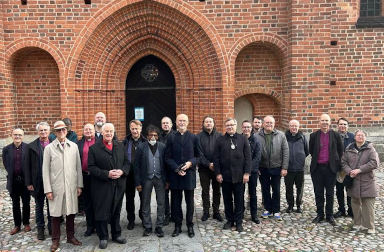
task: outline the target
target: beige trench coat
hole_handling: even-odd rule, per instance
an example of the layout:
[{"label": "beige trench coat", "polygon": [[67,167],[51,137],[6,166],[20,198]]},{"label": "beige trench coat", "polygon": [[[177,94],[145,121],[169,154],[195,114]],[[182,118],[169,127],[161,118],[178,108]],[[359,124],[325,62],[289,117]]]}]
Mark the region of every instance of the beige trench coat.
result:
[{"label": "beige trench coat", "polygon": [[43,166],[42,168],[43,174],[44,194],[52,192],[53,194],[53,200],[49,200],[50,216],[57,217],[64,215],[76,214],[78,211],[78,203],[77,188],[83,188],[82,168],[78,148],[76,144],[66,139],[64,146],[64,148],[56,138],[52,143],[47,146],[44,151]]}]

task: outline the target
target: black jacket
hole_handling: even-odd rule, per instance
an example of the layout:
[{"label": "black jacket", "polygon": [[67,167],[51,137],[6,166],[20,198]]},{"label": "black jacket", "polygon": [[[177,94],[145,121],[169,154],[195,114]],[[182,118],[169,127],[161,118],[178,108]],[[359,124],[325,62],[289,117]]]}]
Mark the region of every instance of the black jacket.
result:
[{"label": "black jacket", "polygon": [[[145,142],[140,144],[136,151],[135,156],[134,168],[135,182],[135,186],[142,185],[145,183],[148,174],[148,159],[149,143]],[[165,144],[161,143],[162,142],[157,142],[157,150],[159,151],[160,159],[160,164],[162,173],[162,177],[164,184],[167,182],[167,172],[165,168],[165,151],[166,147]]]},{"label": "black jacket", "polygon": [[230,135],[226,133],[225,135],[218,138],[216,142],[214,153],[214,171],[216,176],[221,174],[223,178],[223,182],[236,183],[243,183],[243,175],[246,173],[251,174],[251,154],[250,145],[247,138],[243,135],[236,133],[232,136],[232,141],[235,146],[235,150],[231,148],[231,142]]},{"label": "black jacket", "polygon": [[210,135],[207,131],[203,130],[202,132],[198,133],[199,138],[202,149],[203,155],[202,160],[200,165],[199,163],[199,171],[204,171],[209,170],[209,164],[214,162],[213,161],[213,157],[216,140],[221,136],[222,136],[222,133],[218,132],[215,130],[213,130]]},{"label": "black jacket", "polygon": [[308,143],[307,139],[304,134],[300,131],[294,136],[292,134],[288,129],[285,134],[286,134],[286,136],[289,148],[289,162],[288,171],[295,172],[299,172],[304,171],[305,162],[305,158],[309,155],[309,150]]},{"label": "black jacket", "polygon": [[[7,171],[7,183],[6,187],[10,194],[12,193],[13,173],[13,164],[14,166],[13,157],[13,152],[14,144],[12,143],[3,148],[3,150],[2,157],[4,166],[6,171]],[[22,159],[21,166],[22,170],[22,174],[24,177],[25,182],[26,163],[28,156],[28,145],[22,141],[21,145]]]},{"label": "black jacket", "polygon": [[[128,156],[129,142],[131,141],[133,142],[131,133],[130,135],[127,135],[125,139],[124,139],[122,143],[123,143],[125,150],[128,159],[132,165],[132,168],[135,160],[135,155],[136,149],[132,145],[131,152],[131,157]],[[137,144],[136,148],[138,148],[139,145],[144,142],[147,142],[147,139],[142,135],[139,136],[141,137],[137,140]],[[134,168],[130,169],[130,173],[134,173]],[[133,145],[133,143],[131,144]]]},{"label": "black jacket", "polygon": [[[29,149],[28,150],[28,156],[26,164],[25,179],[26,186],[33,185],[35,191],[31,191],[31,195],[35,197],[36,195],[40,195],[41,192],[44,193],[44,188],[40,185],[42,185],[42,181],[41,179],[41,184],[39,183],[37,175],[38,175],[38,170],[42,171],[42,161],[40,164],[39,149],[40,141],[38,137],[37,139],[32,142],[28,144]],[[40,154],[43,156],[43,153]]]},{"label": "black jacket", "polygon": [[[181,141],[181,134],[178,132],[168,138],[166,147],[166,151],[165,158],[169,171],[169,175],[170,189],[175,189],[192,190],[196,188],[196,165],[200,163],[203,156],[198,136],[186,131],[184,134],[184,141]],[[186,170],[186,176],[180,176],[176,171],[179,166],[180,165],[188,161],[192,162],[192,166]]]},{"label": "black jacket", "polygon": [[166,146],[167,144],[167,140],[170,136],[175,134],[177,132],[171,129],[169,133],[167,135],[164,131],[160,134],[159,139],[159,141],[165,144]]},{"label": "black jacket", "polygon": [[[90,147],[88,157],[88,170],[91,175],[92,193],[91,191],[93,207],[95,211],[95,221],[105,221],[109,219],[110,213],[115,211],[118,206],[120,200],[122,200],[125,192],[126,184],[126,177],[129,173],[130,167],[123,144],[115,140],[114,139],[112,151],[106,148],[101,140]],[[116,179],[108,178],[109,171],[115,169],[121,169],[124,173],[120,178]],[[114,193],[115,189],[116,187],[116,192]]]},{"label": "black jacket", "polygon": [[261,154],[262,150],[260,141],[257,139],[253,131],[252,130],[251,135],[248,139],[250,145],[251,153],[252,165],[251,172],[254,173],[259,171],[259,166],[261,159]]},{"label": "black jacket", "polygon": [[[329,165],[332,171],[336,173],[340,171],[341,165],[341,159],[344,149],[342,139],[339,133],[329,129],[330,134],[329,137]],[[310,134],[309,147],[309,152],[312,157],[310,171],[312,174],[316,167],[319,153],[320,149],[320,143],[321,129],[315,132]]]}]

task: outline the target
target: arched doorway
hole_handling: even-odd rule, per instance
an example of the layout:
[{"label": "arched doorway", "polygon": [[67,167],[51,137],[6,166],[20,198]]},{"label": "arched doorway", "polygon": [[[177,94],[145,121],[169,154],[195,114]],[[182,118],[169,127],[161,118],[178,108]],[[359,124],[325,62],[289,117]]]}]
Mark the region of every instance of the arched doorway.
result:
[{"label": "arched doorway", "polygon": [[169,116],[174,122],[176,115],[175,82],[174,76],[171,70],[167,64],[156,56],[150,55],[141,59],[134,64],[128,74],[126,81],[126,129],[129,133],[129,122],[134,119],[140,119],[143,124],[143,134],[145,134],[146,127],[150,124],[161,127],[161,119],[165,116]]}]

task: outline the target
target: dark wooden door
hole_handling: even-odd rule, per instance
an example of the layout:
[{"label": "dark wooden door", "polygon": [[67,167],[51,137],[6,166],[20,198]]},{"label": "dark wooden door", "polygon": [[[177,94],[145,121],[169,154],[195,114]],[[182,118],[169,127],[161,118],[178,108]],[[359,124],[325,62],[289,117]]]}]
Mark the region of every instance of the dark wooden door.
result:
[{"label": "dark wooden door", "polygon": [[143,134],[145,134],[145,129],[149,124],[153,124],[161,129],[161,120],[165,115],[171,118],[174,123],[176,115],[175,82],[173,74],[171,70],[165,62],[154,56],[150,55],[141,59],[133,65],[127,76],[126,85],[126,125],[127,133],[129,133],[129,122],[135,118],[135,108],[140,107],[144,108]]}]

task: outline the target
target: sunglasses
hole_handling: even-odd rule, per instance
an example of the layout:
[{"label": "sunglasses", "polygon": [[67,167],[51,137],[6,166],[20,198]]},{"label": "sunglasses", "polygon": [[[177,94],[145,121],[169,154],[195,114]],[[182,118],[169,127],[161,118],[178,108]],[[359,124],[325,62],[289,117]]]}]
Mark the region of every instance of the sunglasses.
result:
[{"label": "sunglasses", "polygon": [[63,129],[56,129],[55,132],[63,132],[61,131],[65,132],[66,130],[66,128],[61,128]]}]

